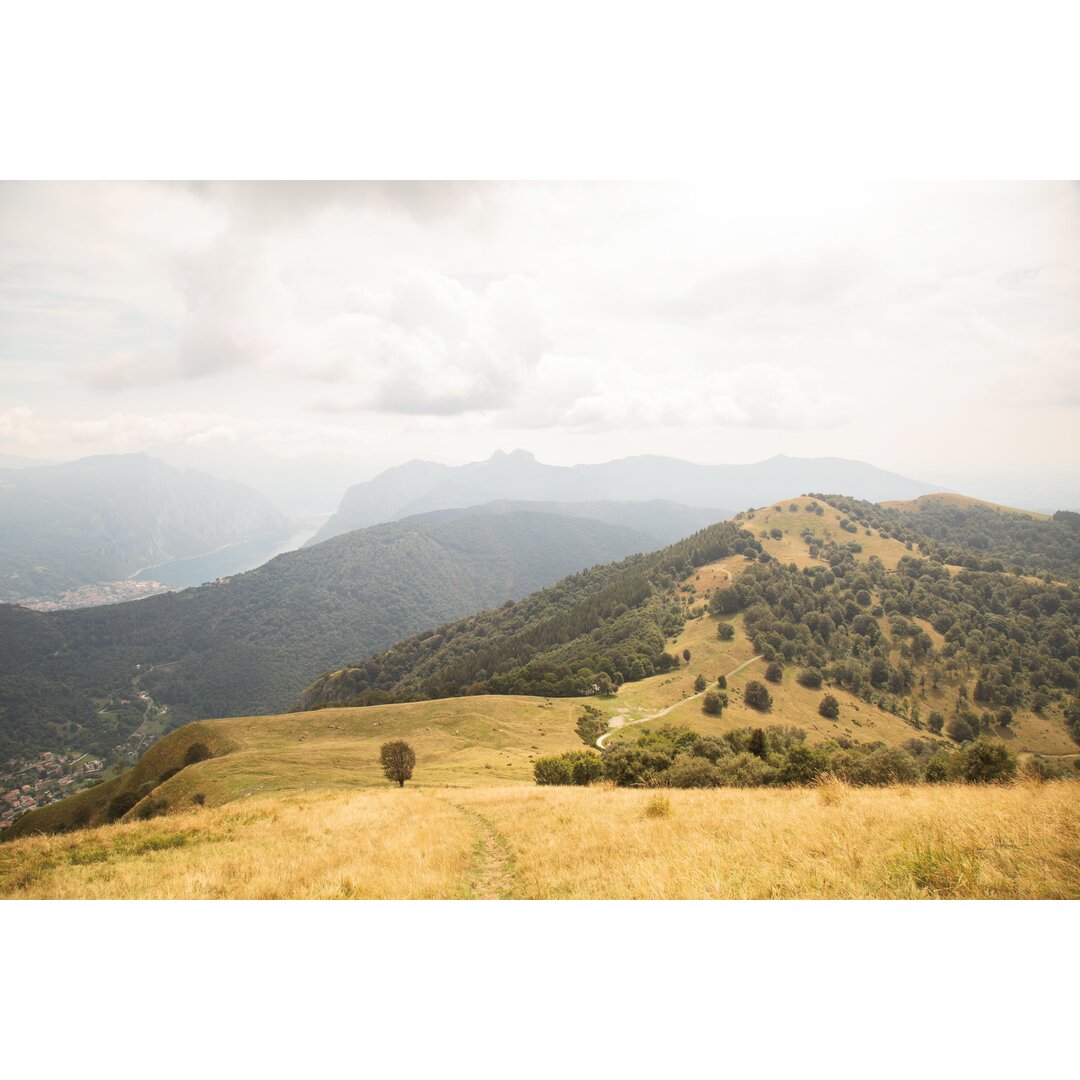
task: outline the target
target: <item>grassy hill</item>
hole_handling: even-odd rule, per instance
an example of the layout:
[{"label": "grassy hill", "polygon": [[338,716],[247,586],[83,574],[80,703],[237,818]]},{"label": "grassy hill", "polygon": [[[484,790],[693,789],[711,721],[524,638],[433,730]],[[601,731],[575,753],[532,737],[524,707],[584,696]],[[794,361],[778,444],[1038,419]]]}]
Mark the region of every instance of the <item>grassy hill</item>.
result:
[{"label": "grassy hill", "polygon": [[404,521],[350,533],[317,546],[281,555],[260,568],[223,582],[125,604],[76,611],[42,613],[0,604],[0,759],[31,751],[75,748],[105,755],[143,721],[133,704],[136,689],[149,693],[175,723],[202,717],[281,711],[292,706],[305,685],[327,667],[369,654],[423,628],[527,594],[576,570],[651,547],[650,539],[627,529],[587,519],[521,512],[486,516],[459,516],[443,522]]},{"label": "grassy hill", "polygon": [[[801,497],[745,515],[742,522],[760,545],[714,558],[637,558],[622,567],[663,594],[666,611],[678,606],[678,624],[663,641],[676,666],[623,684],[615,696],[486,694],[201,721],[167,735],[130,772],[18,821],[0,852],[0,894],[12,896],[627,897],[1080,897],[1080,784],[1067,780],[984,787],[953,784],[855,788],[834,780],[814,787],[647,791],[612,787],[542,788],[532,782],[538,758],[585,748],[575,728],[587,705],[601,711],[610,750],[671,725],[714,737],[768,724],[802,728],[808,746],[919,747],[955,756],[962,742],[926,725],[935,707],[955,715],[961,687],[972,701],[981,671],[929,618],[895,610],[897,595],[930,604],[938,591],[960,605],[966,588],[1058,601],[1054,625],[1066,587],[955,568],[942,579],[912,573],[921,563],[898,537],[851,533],[849,515],[817,498]],[[932,668],[912,647],[908,624],[920,626],[939,668],[937,679],[895,688],[848,684],[848,666],[865,645],[823,664],[824,687],[811,690],[795,678],[804,665],[775,648],[773,634],[807,583],[819,591],[819,605],[861,631],[893,673]],[[1025,697],[1006,726],[992,720],[990,733],[1021,753],[1074,763],[1078,753],[1061,711],[1071,697],[1061,691],[1037,711]],[[417,751],[415,778],[404,791],[389,788],[378,765],[379,746],[392,738],[405,738]],[[698,677],[712,685],[724,673],[729,700],[720,717],[704,713]],[[816,615],[803,613],[791,645],[818,650]],[[750,680],[764,681],[774,699],[764,715],[744,699]],[[838,698],[839,717],[830,721],[817,712],[823,688]],[[780,680],[768,682],[766,650],[783,662]],[[459,625],[466,646],[484,623],[470,618]],[[610,574],[599,574],[590,597],[611,588]],[[743,591],[738,611],[723,611],[734,589]],[[555,589],[538,594],[549,605],[570,595]],[[602,643],[608,617],[584,635]],[[732,524],[710,542],[740,540]],[[868,605],[845,599],[863,587],[871,594]]]}]

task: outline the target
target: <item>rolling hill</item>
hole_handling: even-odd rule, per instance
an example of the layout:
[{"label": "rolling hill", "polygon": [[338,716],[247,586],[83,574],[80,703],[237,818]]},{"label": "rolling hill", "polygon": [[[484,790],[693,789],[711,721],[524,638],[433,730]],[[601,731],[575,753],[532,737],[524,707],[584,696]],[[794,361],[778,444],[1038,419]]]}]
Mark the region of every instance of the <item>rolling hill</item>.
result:
[{"label": "rolling hill", "polygon": [[666,500],[696,507],[754,507],[795,492],[815,490],[843,491],[867,499],[909,499],[935,490],[931,486],[855,461],[835,458],[801,459],[780,455],[763,462],[745,465],[701,465],[665,457],[641,456],[600,464],[567,467],[546,465],[522,449],[509,454],[498,452],[488,460],[455,467],[418,460],[387,470],[370,481],[353,486],[346,493],[336,514],[325,524],[313,542],[353,529],[427,511],[477,505],[504,499],[567,502]]},{"label": "rolling hill", "polygon": [[15,601],[32,597],[52,597],[75,587],[125,579],[146,565],[201,554],[225,545],[288,532],[288,522],[262,495],[242,485],[193,472],[182,472],[145,455],[100,455],[62,464],[0,469],[0,600]]},{"label": "rolling hill", "polygon": [[588,519],[527,512],[456,517],[442,522],[402,521],[351,533],[313,547],[282,555],[255,570],[218,583],[129,603],[69,612],[38,612],[0,604],[0,759],[31,751],[70,748],[107,754],[142,721],[133,711],[137,691],[149,694],[158,706],[167,706],[169,725],[198,717],[279,711],[292,705],[305,684],[329,666],[372,653],[413,632],[521,596],[592,564],[605,563],[654,546],[649,536]]}]

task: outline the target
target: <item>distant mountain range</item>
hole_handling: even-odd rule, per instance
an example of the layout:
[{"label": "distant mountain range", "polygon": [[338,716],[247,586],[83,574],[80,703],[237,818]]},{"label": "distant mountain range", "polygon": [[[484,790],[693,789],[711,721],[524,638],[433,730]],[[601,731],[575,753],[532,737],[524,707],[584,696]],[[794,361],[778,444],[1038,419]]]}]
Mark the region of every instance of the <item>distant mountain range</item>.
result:
[{"label": "distant mountain range", "polygon": [[0,469],[0,601],[52,595],[75,587],[125,578],[147,565],[206,553],[222,546],[262,536],[288,533],[289,522],[264,496],[240,484],[189,471],[181,472],[147,455],[98,455],[66,463]]},{"label": "distant mountain range", "polygon": [[502,513],[454,514],[441,521],[413,519],[351,532],[314,547],[283,554],[255,570],[221,583],[109,606],[45,613],[0,603],[0,760],[30,751],[66,747],[108,755],[142,719],[130,713],[138,689],[168,708],[173,724],[198,717],[278,712],[293,705],[304,686],[325,670],[385,648],[408,635],[524,595],[592,565],[605,564],[656,546],[651,536],[618,525],[576,517],[517,511]]},{"label": "distant mountain range", "polygon": [[474,516],[527,512],[561,515],[574,518],[586,518],[629,529],[640,537],[639,552],[670,544],[712,524],[730,518],[733,514],[727,510],[695,507],[657,499],[644,501],[544,502],[501,500],[470,507],[431,511],[411,517],[416,522],[448,521],[465,515]]},{"label": "distant mountain range", "polygon": [[702,465],[665,457],[640,456],[594,465],[554,466],[541,463],[528,451],[517,450],[512,453],[497,452],[490,459],[456,467],[418,460],[389,469],[370,481],[349,487],[338,510],[309,543],[316,543],[349,530],[435,510],[475,506],[501,500],[549,501],[568,503],[660,500],[701,508],[758,506],[810,490],[842,491],[873,501],[914,498],[940,489],[861,462],[837,458],[801,459],[780,455],[759,463],[740,465]]}]

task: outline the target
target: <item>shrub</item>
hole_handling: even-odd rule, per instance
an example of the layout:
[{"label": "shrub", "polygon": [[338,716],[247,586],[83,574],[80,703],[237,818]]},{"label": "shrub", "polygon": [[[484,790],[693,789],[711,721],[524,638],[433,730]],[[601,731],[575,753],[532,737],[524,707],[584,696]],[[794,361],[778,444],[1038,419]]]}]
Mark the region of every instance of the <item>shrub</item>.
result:
[{"label": "shrub", "polygon": [[163,784],[181,771],[180,767],[175,767],[167,770],[158,777],[157,785]]},{"label": "shrub", "polygon": [[722,710],[720,695],[714,691],[709,691],[704,695],[703,702],[703,710],[706,714],[713,715],[720,715]]},{"label": "shrub", "polygon": [[204,792],[196,792],[191,795],[192,802],[196,805],[201,806],[205,805],[206,797]]},{"label": "shrub", "polygon": [[183,760],[184,766],[195,764],[213,757],[209,748],[205,743],[197,742],[190,745],[186,751]]},{"label": "shrub", "polygon": [[607,729],[608,725],[607,720],[599,709],[590,705],[585,705],[583,713],[577,720],[576,731],[584,743],[590,746],[594,745],[596,741]]},{"label": "shrub", "polygon": [[1070,770],[1065,765],[1053,761],[1047,758],[1036,755],[1026,760],[1023,766],[1024,775],[1032,780],[1044,781],[1062,779],[1071,775]]},{"label": "shrub", "polygon": [[794,744],[788,751],[778,773],[780,781],[786,784],[809,784],[816,780],[826,769],[828,763],[824,751],[802,744]]},{"label": "shrub", "polygon": [[764,684],[756,680],[750,680],[747,684],[744,694],[744,699],[747,705],[759,711],[765,712],[770,710],[772,705],[772,698]]},{"label": "shrub", "polygon": [[139,802],[140,798],[135,792],[127,791],[119,794],[110,801],[106,810],[106,821],[111,822],[119,820]]},{"label": "shrub", "polygon": [[766,786],[776,782],[778,772],[771,765],[751,753],[742,752],[722,758],[717,763],[718,778],[723,786],[746,787]]},{"label": "shrub", "polygon": [[695,678],[694,688],[695,692],[700,693],[706,690],[707,685],[707,681],[704,675],[700,674]]},{"label": "shrub", "polygon": [[572,783],[571,770],[569,765],[562,756],[540,757],[534,764],[534,777],[536,784],[545,786],[550,785],[568,785]]},{"label": "shrub", "polygon": [[727,689],[727,681],[725,675],[721,674],[717,679],[717,685],[718,689],[723,690]]},{"label": "shrub", "polygon": [[145,801],[141,804],[136,812],[136,817],[141,820],[147,820],[164,814],[167,812],[169,804],[167,799],[160,797],[153,797]]},{"label": "shrub", "polygon": [[877,747],[869,753],[862,755],[854,761],[850,776],[851,782],[861,785],[874,786],[883,786],[895,783],[911,783],[918,779],[918,769],[912,757],[901,749],[888,747]]},{"label": "shrub", "polygon": [[822,673],[816,669],[811,668],[802,670],[797,674],[796,679],[799,684],[810,689],[817,689],[821,687],[823,680]]},{"label": "shrub", "polygon": [[691,658],[691,652],[689,648],[685,648],[682,654],[684,661],[689,662]]},{"label": "shrub", "polygon": [[940,734],[943,729],[944,723],[944,717],[940,712],[935,710],[930,713],[927,720],[927,724],[930,730],[936,734]]},{"label": "shrub", "polygon": [[1017,771],[1017,758],[1003,741],[984,738],[980,738],[969,747],[960,752],[957,769],[958,775],[968,783],[1002,783],[1015,779]]},{"label": "shrub", "polygon": [[720,641],[729,641],[733,640],[735,633],[734,627],[729,623],[720,623],[718,627],[717,635]]},{"label": "shrub", "polygon": [[769,681],[775,683],[781,683],[783,676],[783,668],[779,663],[773,662],[766,667],[765,678]]},{"label": "shrub", "polygon": [[681,755],[670,768],[666,770],[662,777],[665,784],[675,788],[705,788],[719,786],[721,775],[715,766],[702,757]]},{"label": "shrub", "polygon": [[931,757],[926,766],[924,774],[925,781],[929,783],[944,783],[950,778],[950,762],[948,756],[940,751]]},{"label": "shrub", "polygon": [[839,714],[839,703],[835,696],[829,694],[825,694],[820,703],[818,709],[819,714],[823,717],[834,720],[838,718]]},{"label": "shrub", "polygon": [[644,810],[645,816],[649,818],[666,818],[670,816],[671,812],[670,800],[666,796],[657,794],[651,797],[646,804]]},{"label": "shrub", "polygon": [[603,774],[601,756],[595,753],[580,753],[576,755],[565,755],[574,758],[570,768],[570,774],[573,784],[580,786],[587,786],[592,782],[600,780]]},{"label": "shrub", "polygon": [[973,739],[977,733],[978,729],[972,719],[964,715],[957,715],[949,720],[946,729],[948,736],[955,741],[962,742]]}]

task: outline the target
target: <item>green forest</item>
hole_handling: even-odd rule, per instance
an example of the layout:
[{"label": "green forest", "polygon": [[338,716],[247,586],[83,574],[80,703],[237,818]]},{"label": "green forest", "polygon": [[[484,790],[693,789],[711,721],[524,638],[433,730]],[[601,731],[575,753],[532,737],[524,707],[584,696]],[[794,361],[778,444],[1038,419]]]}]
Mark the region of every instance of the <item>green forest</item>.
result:
[{"label": "green forest", "polygon": [[301,689],[321,672],[356,655],[367,655],[423,628],[527,594],[589,563],[606,563],[642,548],[642,538],[631,530],[586,519],[526,512],[480,517],[464,515],[445,522],[401,521],[344,534],[318,545],[282,555],[262,567],[224,582],[127,603],[73,611],[42,613],[0,604],[0,759],[63,746],[105,755],[141,723],[141,712],[119,703],[134,696],[133,679],[160,704],[168,705],[171,727],[195,718],[279,712],[295,705]]}]

